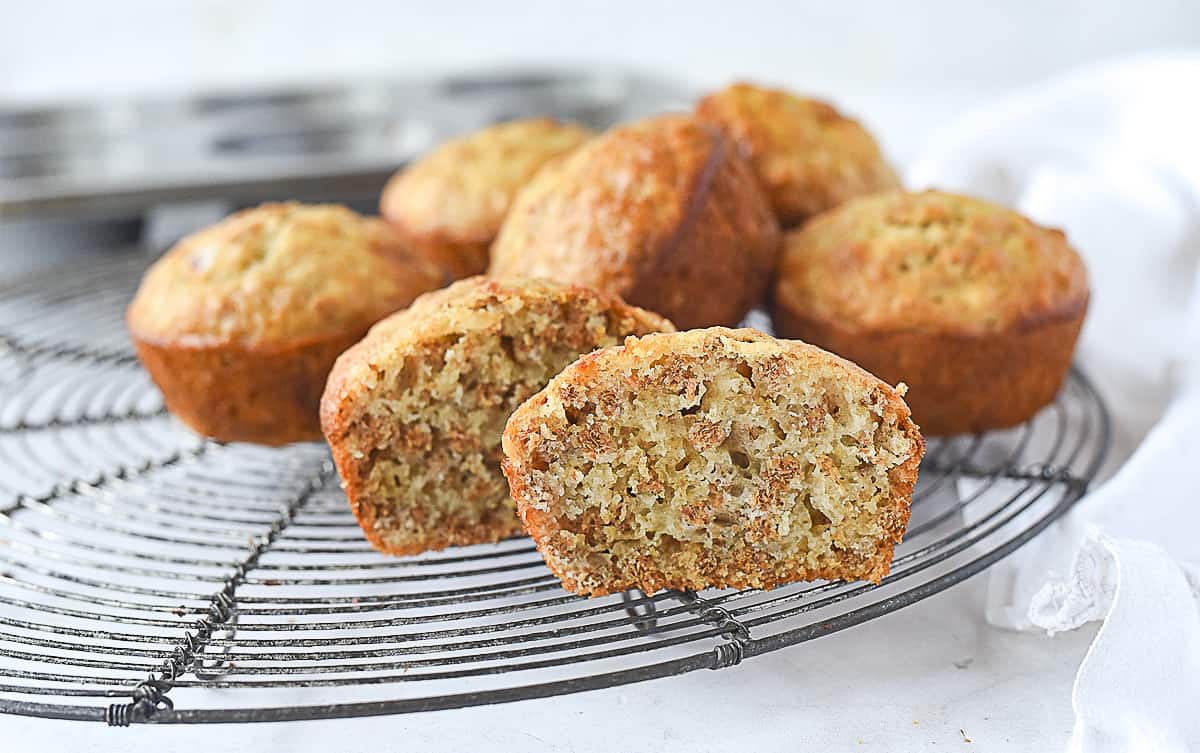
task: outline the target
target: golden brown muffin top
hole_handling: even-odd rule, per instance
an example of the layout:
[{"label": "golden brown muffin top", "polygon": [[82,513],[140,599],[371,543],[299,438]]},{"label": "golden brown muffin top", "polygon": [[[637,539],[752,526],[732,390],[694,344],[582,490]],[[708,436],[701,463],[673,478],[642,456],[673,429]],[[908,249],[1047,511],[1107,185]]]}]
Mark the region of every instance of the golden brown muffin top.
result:
[{"label": "golden brown muffin top", "polygon": [[749,160],[766,188],[776,213],[785,227],[801,223],[811,216],[859,195],[900,187],[899,180],[882,155],[878,145],[870,133],[857,122],[844,116],[827,103],[798,96],[782,90],[759,87],[746,83],[738,83],[702,98],[695,109],[697,117],[724,130]]},{"label": "golden brown muffin top", "polygon": [[[370,389],[393,364],[407,343],[435,342],[444,337],[456,338],[463,331],[500,331],[504,317],[518,315],[533,300],[554,302],[562,313],[562,324],[574,315],[585,315],[589,309],[601,309],[620,322],[618,329],[642,333],[676,331],[671,322],[652,312],[627,304],[617,296],[580,286],[561,284],[543,280],[519,278],[496,279],[477,276],[458,281],[445,288],[421,295],[407,308],[380,321],[371,328],[367,336],[340,357],[327,385],[322,406],[324,426],[333,426],[338,408],[336,396],[347,394],[354,388]],[[603,316],[588,321],[597,341],[603,339],[611,323]]]},{"label": "golden brown muffin top", "polygon": [[432,265],[406,251],[393,231],[381,219],[364,217],[340,205],[266,204],[239,212],[214,225],[185,238],[148,269],[127,314],[130,328],[139,339],[183,346],[207,346],[230,343],[254,346],[287,345],[362,329],[440,284],[442,276]]},{"label": "golden brown muffin top", "polygon": [[776,293],[778,304],[797,314],[837,324],[855,332],[927,331],[969,335],[1019,329],[1078,315],[1088,299],[1087,274],[1082,260],[1058,230],[1041,227],[1013,211],[985,201],[937,191],[914,193],[895,191],[855,199],[816,218],[786,236]]},{"label": "golden brown muffin top", "polygon": [[[725,159],[725,140],[717,131],[686,115],[662,115],[617,128],[597,137],[561,161],[545,168],[520,192],[492,250],[491,274],[503,276],[518,272],[526,276],[567,279],[600,289],[629,294],[659,265],[661,255],[672,253],[681,235],[688,230],[692,214],[699,212]],[[770,231],[775,225],[764,205],[762,223]]]},{"label": "golden brown muffin top", "polygon": [[495,237],[515,195],[545,164],[579,146],[593,135],[588,129],[549,118],[536,118],[498,124],[446,142],[392,177],[384,189],[380,203],[381,215],[406,233],[416,236],[433,236],[450,242],[487,243]]}]

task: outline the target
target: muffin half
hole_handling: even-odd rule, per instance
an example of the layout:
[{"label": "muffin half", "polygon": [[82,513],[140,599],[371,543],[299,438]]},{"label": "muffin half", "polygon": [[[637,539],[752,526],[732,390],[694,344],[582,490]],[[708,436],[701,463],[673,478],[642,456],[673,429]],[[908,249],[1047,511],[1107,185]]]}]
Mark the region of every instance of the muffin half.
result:
[{"label": "muffin half", "polygon": [[334,205],[268,204],[234,214],[220,223],[183,239],[148,270],[127,312],[127,324],[140,359],[160,389],[170,412],[198,432],[223,441],[246,441],[274,445],[321,438],[317,409],[327,373],[340,353],[363,336],[373,323],[441,284],[441,275],[430,263],[408,253],[385,223]]},{"label": "muffin half", "polygon": [[398,555],[497,540],[521,531],[500,466],[500,436],[510,412],[580,354],[621,342],[625,336],[672,329],[668,321],[622,302],[618,298],[578,287],[523,280],[496,281],[476,276],[420,298],[411,307],[383,321],[336,362],[321,403],[322,426],[352,508],[369,541],[381,551]]},{"label": "muffin half", "polygon": [[750,162],[762,182],[782,226],[786,228],[801,224],[811,216],[840,204],[853,197],[899,187],[899,179],[884,158],[876,141],[866,129],[825,102],[795,95],[785,91],[738,83],[702,98],[695,109],[697,117],[724,130]]},{"label": "muffin half", "polygon": [[522,519],[548,565],[570,590],[596,596],[627,589],[768,588],[791,581],[823,578],[880,580],[888,572],[894,546],[902,539],[924,443],[899,392],[850,363],[810,345],[776,339],[753,330],[711,329],[643,337],[582,357],[514,412],[504,433],[504,469]]},{"label": "muffin half", "polygon": [[1068,371],[1089,298],[1085,264],[1059,231],[1041,227],[1012,211],[977,199],[933,191],[920,193],[893,192],[860,198],[818,217],[786,238],[772,309],[776,330],[782,336],[799,338],[838,353],[884,379],[909,384],[908,403],[926,434],[943,435],[1008,427],[1025,421],[1054,399]]},{"label": "muffin half", "polygon": [[385,187],[380,202],[380,213],[392,224],[410,246],[428,256],[456,280],[486,271],[489,249],[516,193],[547,163],[571,151],[593,135],[585,128],[548,118],[536,118],[498,124],[444,143],[394,176]]},{"label": "muffin half", "polygon": [[490,275],[541,277],[608,291],[666,316],[681,328],[737,323],[764,294],[779,251],[779,228],[750,168],[720,131],[686,116],[670,115],[653,118],[609,131],[542,171],[519,193],[492,250]]}]

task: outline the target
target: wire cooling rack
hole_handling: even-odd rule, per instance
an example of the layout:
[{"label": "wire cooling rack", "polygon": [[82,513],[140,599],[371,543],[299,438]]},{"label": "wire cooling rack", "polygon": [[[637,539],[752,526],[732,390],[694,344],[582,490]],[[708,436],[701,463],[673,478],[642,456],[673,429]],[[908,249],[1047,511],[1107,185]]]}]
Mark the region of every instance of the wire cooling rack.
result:
[{"label": "wire cooling rack", "polygon": [[736,665],[743,660],[832,633],[914,603],[975,574],[1019,547],[1061,515],[1083,494],[1108,445],[1109,425],[1104,406],[1084,374],[1074,372],[1056,402],[1032,421],[1014,430],[930,442],[914,498],[911,526],[884,583],[805,582],[769,591],[639,592],[588,600],[564,592],[526,538],[400,559],[375,554],[354,524],[322,445],[269,449],[201,440],[171,419],[126,342],[121,316],[146,257],[132,256],[0,291],[0,711],[27,715],[126,724],[297,720],[423,711],[534,698]]}]

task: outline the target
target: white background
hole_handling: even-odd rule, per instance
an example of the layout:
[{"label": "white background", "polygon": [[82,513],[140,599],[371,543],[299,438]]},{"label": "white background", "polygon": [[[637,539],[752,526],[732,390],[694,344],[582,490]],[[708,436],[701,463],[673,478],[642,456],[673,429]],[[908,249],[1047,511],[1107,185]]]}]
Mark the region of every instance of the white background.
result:
[{"label": "white background", "polygon": [[973,2],[958,0],[782,2],[743,0],[668,2],[645,0],[498,2],[451,0],[399,1],[224,0],[185,3],[168,0],[0,0],[0,102],[228,87],[483,68],[520,63],[601,63],[635,68],[702,85],[718,85],[736,77],[751,77],[829,96],[877,126],[891,156],[903,162],[919,147],[927,130],[980,99],[1077,64],[1137,50],[1200,46],[1200,1],[1059,0],[1055,2]]},{"label": "white background", "polygon": [[[1200,46],[1200,3],[1103,0],[1044,3],[908,2],[766,3],[762,2],[436,3],[224,1],[186,4],[125,0],[71,3],[0,0],[0,102],[47,101],[143,92],[169,92],[509,66],[515,63],[610,63],[708,86],[745,76],[828,96],[871,123],[896,161],[909,161],[937,126],[977,102],[1069,66],[1138,50]],[[740,667],[566,698],[416,716],[272,726],[109,730],[91,725],[0,718],[0,748],[6,751],[171,750],[241,751],[366,750],[763,751],[1058,750],[1071,728],[1070,684],[1093,631],[1050,637],[998,632],[982,623],[983,579],[979,578],[882,620],[819,641],[749,661]]]}]

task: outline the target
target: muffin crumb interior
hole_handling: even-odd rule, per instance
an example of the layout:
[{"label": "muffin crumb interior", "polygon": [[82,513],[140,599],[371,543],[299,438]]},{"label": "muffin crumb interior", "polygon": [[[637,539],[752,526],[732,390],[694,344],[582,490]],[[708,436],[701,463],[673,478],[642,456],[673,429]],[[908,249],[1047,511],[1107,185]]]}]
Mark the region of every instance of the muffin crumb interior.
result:
[{"label": "muffin crumb interior", "polygon": [[576,297],[483,295],[459,306],[448,325],[406,341],[396,351],[370,365],[373,384],[360,401],[340,438],[359,478],[354,505],[371,507],[371,535],[385,551],[401,554],[448,546],[500,539],[521,531],[501,468],[501,433],[510,412],[580,354],[618,342],[633,331],[631,319],[599,298]]},{"label": "muffin crumb interior", "polygon": [[628,362],[616,372],[593,375],[586,386],[564,382],[539,409],[550,431],[536,430],[525,437],[530,504],[553,517],[553,549],[570,559],[563,569],[582,574],[582,590],[598,593],[630,586],[702,587],[712,585],[762,586],[797,577],[863,577],[876,580],[887,568],[877,560],[901,536],[908,517],[908,496],[895,474],[921,452],[922,442],[906,416],[897,411],[885,385],[863,389],[860,379],[847,379],[843,369],[807,367],[754,341],[718,354],[665,354],[642,366]]}]

